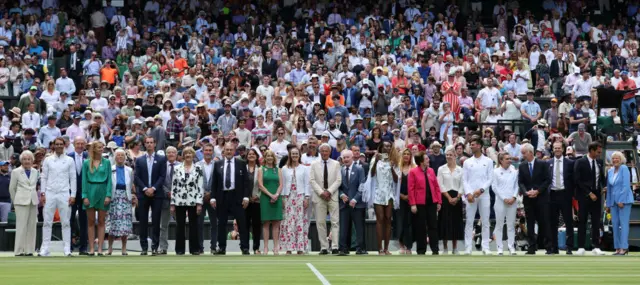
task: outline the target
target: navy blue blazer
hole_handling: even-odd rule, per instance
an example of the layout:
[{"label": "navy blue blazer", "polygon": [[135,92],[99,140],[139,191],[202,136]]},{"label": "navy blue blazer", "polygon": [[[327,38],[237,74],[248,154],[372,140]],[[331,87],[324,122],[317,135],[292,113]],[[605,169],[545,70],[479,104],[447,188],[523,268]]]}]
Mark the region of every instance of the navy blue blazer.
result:
[{"label": "navy blue blazer", "polygon": [[[82,196],[81,190],[82,188],[82,164],[81,167],[79,171],[76,171],[77,176],[76,179],[77,188],[76,197],[77,198]],[[67,155],[70,157],[74,160],[74,168],[75,166],[75,152],[72,152]],[[82,154],[82,158],[83,162],[86,158],[87,160],[87,152],[83,152]]]},{"label": "navy blue blazer", "polygon": [[144,189],[147,188],[152,187],[156,189],[154,193],[154,198],[164,198],[165,194],[162,187],[165,181],[167,163],[166,162],[166,157],[154,153],[154,160],[151,175],[151,179],[152,185],[149,185],[147,161],[147,156],[145,155],[140,157],[135,160],[135,181],[136,191],[139,197],[144,197]]},{"label": "navy blue blazer", "polygon": [[[571,197],[575,197],[574,178],[574,166],[575,162],[573,160],[563,157],[563,179],[564,187],[565,191],[569,191],[571,193]],[[554,156],[552,159],[546,160],[549,166],[550,172],[549,191],[551,191],[551,188],[554,187],[553,182],[553,178],[555,174],[555,162],[556,158]]]},{"label": "navy blue blazer", "polygon": [[[362,167],[358,165],[352,164],[349,170],[350,173],[349,182],[347,185],[346,174],[346,170],[345,166],[341,167],[342,182],[339,188],[340,193],[338,194],[341,196],[344,194],[348,196],[350,201],[355,198],[356,204],[355,208],[364,208],[368,205],[362,201],[362,194],[359,190],[361,184],[365,183],[366,179],[366,175]],[[344,208],[347,204],[344,203],[340,197],[339,201],[339,205],[340,209]]]}]

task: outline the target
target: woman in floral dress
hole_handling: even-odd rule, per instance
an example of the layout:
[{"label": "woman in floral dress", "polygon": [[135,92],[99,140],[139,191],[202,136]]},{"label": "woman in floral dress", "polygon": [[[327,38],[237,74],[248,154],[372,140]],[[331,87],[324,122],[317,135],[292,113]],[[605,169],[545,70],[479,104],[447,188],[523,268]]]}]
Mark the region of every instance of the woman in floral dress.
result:
[{"label": "woman in floral dress", "polygon": [[122,244],[122,255],[127,255],[126,245],[128,235],[132,233],[132,204],[137,205],[137,199],[135,195],[132,195],[133,175],[133,169],[125,165],[126,157],[126,152],[122,149],[115,150],[115,165],[112,166],[112,193],[113,197],[108,214],[106,226],[106,232],[109,234],[108,239],[108,251],[107,255],[111,255],[113,250],[112,246],[115,238],[120,237]]},{"label": "woman in floral dress", "polygon": [[[375,162],[373,162],[369,179],[375,179],[375,185],[373,188],[373,195],[371,201],[373,202],[376,219],[376,233],[378,249],[380,255],[392,255],[389,251],[389,243],[391,236],[391,221],[392,211],[395,205],[399,203],[396,197],[396,184],[398,181],[398,175],[395,169],[397,163],[391,142],[385,140],[378,148],[378,153],[375,157]],[[382,243],[384,238],[384,248]]]},{"label": "woman in floral dress", "polygon": [[296,147],[289,149],[287,163],[282,169],[282,181],[283,189],[282,194],[285,198],[284,204],[285,210],[284,217],[284,221],[281,225],[280,236],[280,243],[281,247],[288,255],[295,251],[299,255],[303,255],[309,243],[308,237],[309,223],[309,218],[308,213],[310,192],[308,167],[301,164],[301,159],[300,150]]}]

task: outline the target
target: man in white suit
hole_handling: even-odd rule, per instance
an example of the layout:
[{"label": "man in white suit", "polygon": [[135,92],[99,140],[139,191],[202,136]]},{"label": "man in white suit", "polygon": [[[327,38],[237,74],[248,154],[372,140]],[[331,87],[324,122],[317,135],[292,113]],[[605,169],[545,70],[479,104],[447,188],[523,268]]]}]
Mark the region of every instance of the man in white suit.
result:
[{"label": "man in white suit", "polygon": [[43,214],[44,218],[43,229],[43,239],[39,255],[42,256],[50,256],[49,247],[51,239],[53,219],[56,210],[58,210],[62,227],[62,233],[64,244],[64,256],[71,256],[71,247],[70,208],[75,202],[77,184],[76,183],[76,172],[75,163],[73,159],[65,154],[65,145],[64,141],[60,136],[53,140],[55,153],[45,158],[42,167],[41,183],[42,195],[41,199],[44,206]]},{"label": "man in white suit", "polygon": [[312,200],[316,215],[316,225],[321,246],[321,250],[320,255],[327,255],[329,246],[327,238],[325,215],[329,213],[331,222],[332,244],[332,254],[336,255],[340,252],[338,251],[339,231],[339,212],[338,189],[342,182],[342,176],[340,172],[340,166],[338,162],[329,158],[332,150],[330,144],[324,143],[319,147],[321,159],[312,163],[310,171],[310,183],[314,193]]}]

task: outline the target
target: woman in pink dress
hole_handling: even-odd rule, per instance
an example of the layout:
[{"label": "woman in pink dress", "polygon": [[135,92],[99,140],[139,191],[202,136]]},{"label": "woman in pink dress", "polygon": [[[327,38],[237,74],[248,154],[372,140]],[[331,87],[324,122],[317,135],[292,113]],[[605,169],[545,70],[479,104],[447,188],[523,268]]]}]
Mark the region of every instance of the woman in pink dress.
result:
[{"label": "woman in pink dress", "polygon": [[304,254],[309,242],[308,237],[309,221],[308,210],[310,197],[309,178],[308,167],[302,165],[300,151],[297,147],[293,147],[288,152],[288,159],[287,163],[282,169],[282,184],[284,187],[282,193],[285,200],[283,204],[284,208],[284,220],[281,224],[280,233],[280,247],[288,255],[295,251],[299,255]]}]

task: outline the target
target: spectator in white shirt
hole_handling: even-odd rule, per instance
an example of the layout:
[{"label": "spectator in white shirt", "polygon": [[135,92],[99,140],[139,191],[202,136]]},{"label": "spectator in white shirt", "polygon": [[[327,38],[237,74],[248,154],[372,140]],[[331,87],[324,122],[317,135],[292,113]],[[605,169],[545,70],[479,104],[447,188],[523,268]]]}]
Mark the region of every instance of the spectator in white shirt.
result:
[{"label": "spectator in white shirt", "polygon": [[592,81],[590,78],[589,70],[584,69],[586,70],[582,70],[582,78],[578,79],[573,87],[573,91],[575,99],[579,99],[582,97],[587,97],[582,99],[585,99],[590,100],[591,98],[591,90],[594,86]]},{"label": "spectator in white shirt", "polygon": [[284,140],[286,134],[286,130],[282,127],[276,130],[277,139],[274,142],[273,140],[269,146],[269,149],[275,153],[278,160],[279,161],[286,155],[288,154],[287,147],[289,143],[288,141]]},{"label": "spectator in white shirt", "polygon": [[100,112],[105,109],[108,108],[108,103],[107,99],[101,97],[101,92],[96,92],[95,96],[96,96],[92,101],[91,99],[90,105],[93,110],[97,112]]},{"label": "spectator in white shirt", "polygon": [[40,99],[44,100],[47,106],[54,106],[57,101],[58,103],[58,101],[60,97],[60,92],[55,89],[55,84],[53,80],[49,80],[46,85],[46,89],[41,93]]},{"label": "spectator in white shirt", "polygon": [[75,139],[79,137],[82,138],[86,138],[86,134],[84,130],[80,127],[81,117],[81,116],[77,114],[73,116],[73,124],[67,128],[66,132],[66,136],[70,137],[70,141],[73,145]]},{"label": "spectator in white shirt", "polygon": [[42,116],[39,113],[35,112],[35,104],[33,103],[29,103],[28,107],[28,111],[22,115],[22,129],[26,129],[30,128],[36,131],[40,128]]},{"label": "spectator in white shirt", "polygon": [[75,94],[76,90],[75,84],[71,78],[67,77],[67,72],[64,68],[60,68],[60,75],[61,77],[56,80],[55,87],[57,91],[62,92],[66,92],[69,96],[73,96]]}]

